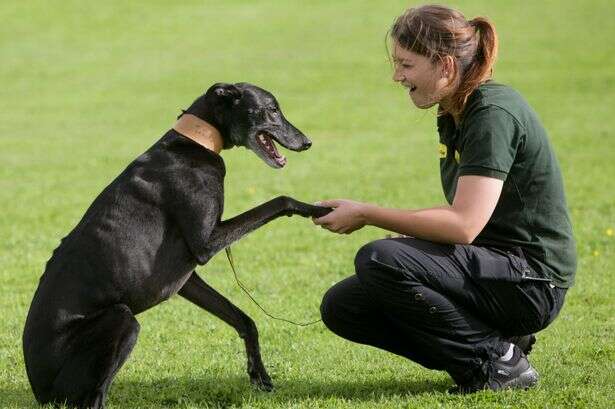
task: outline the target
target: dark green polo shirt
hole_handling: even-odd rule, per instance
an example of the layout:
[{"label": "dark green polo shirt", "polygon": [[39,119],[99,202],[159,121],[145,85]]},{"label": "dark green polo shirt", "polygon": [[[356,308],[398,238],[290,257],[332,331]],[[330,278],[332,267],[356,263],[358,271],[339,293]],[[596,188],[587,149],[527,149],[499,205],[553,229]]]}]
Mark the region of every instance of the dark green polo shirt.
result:
[{"label": "dark green polo shirt", "polygon": [[440,164],[442,185],[448,202],[452,205],[459,176],[478,175],[496,178],[504,181],[502,193],[493,214],[485,227],[474,241],[474,245],[505,247],[518,246],[522,248],[531,267],[538,272],[552,279],[555,285],[566,288],[573,285],[576,266],[576,247],[566,203],[561,172],[546,133],[535,112],[519,94],[509,87],[490,81],[478,87],[470,96],[458,128],[449,114],[438,117],[438,130],[440,137]]}]

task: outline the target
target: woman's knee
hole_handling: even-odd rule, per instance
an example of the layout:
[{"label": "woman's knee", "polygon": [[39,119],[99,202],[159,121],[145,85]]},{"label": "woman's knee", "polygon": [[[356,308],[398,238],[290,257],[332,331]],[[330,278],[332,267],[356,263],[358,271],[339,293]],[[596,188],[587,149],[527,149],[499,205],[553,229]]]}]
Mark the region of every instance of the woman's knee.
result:
[{"label": "woman's knee", "polygon": [[377,240],[366,244],[361,247],[356,254],[354,261],[356,272],[368,270],[378,263],[390,264],[393,258],[394,248],[394,243],[391,243],[391,240],[384,239],[382,240]]},{"label": "woman's knee", "polygon": [[331,330],[336,327],[340,317],[340,309],[344,295],[344,290],[340,283],[337,283],[326,291],[321,302],[320,309],[321,317],[324,324]]},{"label": "woman's knee", "polygon": [[[388,281],[394,281],[406,278],[406,268],[400,258],[402,245],[397,241],[389,239],[384,239],[371,242],[360,248],[355,257],[355,271],[360,280],[363,285],[368,286],[373,282]],[[404,249],[406,252],[413,249]]]},{"label": "woman's knee", "polygon": [[323,297],[320,307],[321,317],[325,325],[334,332],[338,333],[347,325],[357,320],[356,316],[361,314],[370,304],[360,284],[355,276],[351,276],[337,283],[327,290]]},{"label": "woman's knee", "polygon": [[330,329],[332,324],[335,320],[335,313],[334,315],[336,299],[332,291],[333,287],[325,293],[321,302],[320,309],[321,318],[324,324]]}]

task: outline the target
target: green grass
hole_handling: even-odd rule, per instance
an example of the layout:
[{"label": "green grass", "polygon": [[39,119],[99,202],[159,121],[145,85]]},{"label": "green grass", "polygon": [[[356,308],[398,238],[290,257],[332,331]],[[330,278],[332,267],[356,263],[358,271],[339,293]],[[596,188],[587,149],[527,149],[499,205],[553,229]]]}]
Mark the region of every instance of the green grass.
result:
[{"label": "green grass", "polygon": [[[277,195],[286,194],[308,202],[342,196],[389,206],[416,208],[443,203],[438,171],[434,112],[412,110],[403,90],[391,82],[383,38],[394,17],[408,5],[405,1],[313,1],[305,2],[259,1],[154,2],[8,1],[0,2],[0,289],[0,408],[35,407],[35,402],[25,375],[20,337],[30,300],[47,259],[60,240],[74,226],[97,193],[136,156],[173,124],[175,115],[213,82],[251,81],[275,92],[288,118],[315,141],[307,154],[289,154],[289,167],[278,172],[268,168],[251,153],[240,148],[223,153],[228,168],[225,217],[232,216]],[[108,401],[109,408],[162,407],[348,408],[433,407],[610,408],[615,403],[615,237],[605,232],[615,228],[615,69],[615,14],[608,0],[520,2],[478,0],[453,2],[470,17],[485,13],[498,24],[501,52],[495,78],[520,90],[544,119],[563,169],[580,257],[576,288],[569,292],[562,315],[540,335],[531,360],[543,376],[538,387],[528,392],[482,393],[463,397],[447,396],[448,377],[373,348],[348,343],[327,331],[322,324],[300,328],[266,318],[237,287],[223,253],[198,272],[255,319],[260,331],[264,361],[278,389],[272,394],[259,393],[249,386],[242,343],[231,328],[177,297],[138,316],[142,329],[136,348],[112,385]],[[331,284],[352,273],[353,254],[364,242],[384,236],[382,231],[369,227],[349,236],[334,236],[299,218],[274,221],[232,247],[240,275],[257,299],[275,314],[301,321],[317,318],[320,298]]]}]

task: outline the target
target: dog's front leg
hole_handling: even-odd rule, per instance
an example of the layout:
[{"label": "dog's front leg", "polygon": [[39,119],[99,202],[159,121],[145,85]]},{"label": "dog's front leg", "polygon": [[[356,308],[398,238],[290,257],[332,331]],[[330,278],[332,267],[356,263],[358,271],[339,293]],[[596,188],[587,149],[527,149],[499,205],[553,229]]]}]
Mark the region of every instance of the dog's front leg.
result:
[{"label": "dog's front leg", "polygon": [[306,217],[321,217],[333,210],[330,208],[311,205],[286,196],[280,196],[256,207],[230,219],[223,221],[216,225],[211,235],[207,246],[208,248],[210,257],[252,231],[281,216],[285,216],[300,215]]}]

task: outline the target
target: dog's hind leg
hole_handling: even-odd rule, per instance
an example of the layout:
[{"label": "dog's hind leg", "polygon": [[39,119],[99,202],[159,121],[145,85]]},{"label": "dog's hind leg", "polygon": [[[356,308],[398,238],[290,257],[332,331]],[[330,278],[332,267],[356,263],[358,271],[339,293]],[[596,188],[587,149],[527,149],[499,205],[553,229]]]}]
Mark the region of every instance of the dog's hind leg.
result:
[{"label": "dog's hind leg", "polygon": [[51,395],[52,401],[59,404],[66,403],[68,407],[89,408],[103,408],[108,389],[115,375],[130,354],[136,342],[140,326],[129,308],[121,303],[97,312],[75,324],[66,343],[66,358],[63,365],[53,383]]},{"label": "dog's hind leg", "polygon": [[245,343],[247,358],[247,371],[249,375],[251,383],[263,390],[268,391],[273,390],[273,384],[262,362],[258,338],[258,332],[253,320],[237,307],[202,280],[194,271],[188,280],[179,292],[180,295],[200,307],[213,314],[235,328],[239,335]]}]

